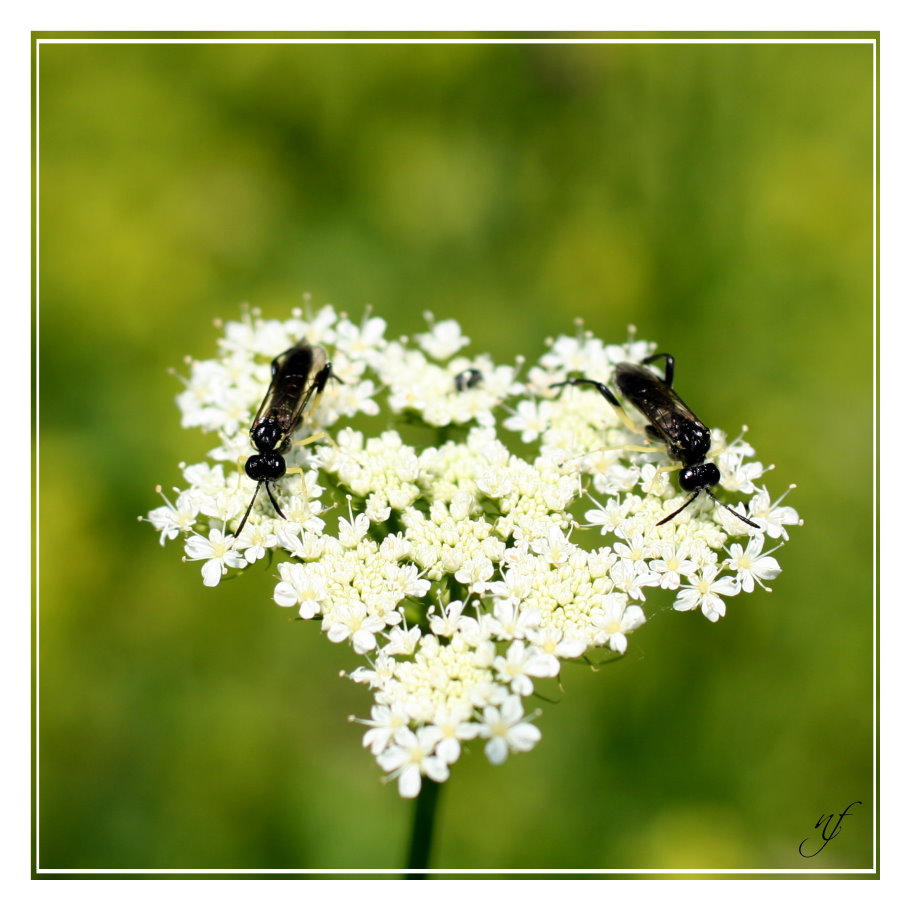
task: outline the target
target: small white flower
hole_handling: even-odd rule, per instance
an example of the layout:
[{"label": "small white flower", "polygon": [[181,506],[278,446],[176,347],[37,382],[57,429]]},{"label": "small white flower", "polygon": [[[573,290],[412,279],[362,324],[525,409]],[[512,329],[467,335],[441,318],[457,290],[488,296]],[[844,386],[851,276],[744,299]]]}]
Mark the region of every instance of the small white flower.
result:
[{"label": "small white flower", "polygon": [[749,514],[751,519],[770,538],[788,540],[788,535],[783,525],[797,525],[801,523],[797,511],[791,507],[779,505],[786,493],[772,504],[770,500],[770,495],[766,488],[762,488],[750,501]]},{"label": "small white flower", "polygon": [[338,538],[342,545],[348,548],[354,548],[365,536],[369,532],[370,522],[366,515],[360,513],[350,522],[341,517],[339,520],[339,529]]},{"label": "small white flower", "polygon": [[614,545],[614,550],[620,558],[628,561],[637,573],[650,574],[646,560],[654,554],[654,546],[646,542],[643,533],[633,533],[627,541],[617,541]]},{"label": "small white flower", "polygon": [[172,504],[158,486],[157,490],[167,504],[152,510],[146,519],[161,533],[160,542],[163,547],[166,540],[173,540],[181,533],[191,533],[200,507],[191,494],[185,491],[178,494],[176,505]]},{"label": "small white flower", "polygon": [[579,373],[591,376],[606,376],[609,372],[609,364],[605,347],[600,340],[589,335],[583,338],[578,337],[560,336],[552,345],[549,351],[540,358],[541,364],[557,373]]},{"label": "small white flower", "polygon": [[583,353],[583,341],[577,337],[559,336],[551,346],[549,351],[541,357],[542,365],[556,372],[583,372],[587,363]]},{"label": "small white flower", "polygon": [[267,552],[276,546],[278,542],[277,535],[271,531],[272,522],[261,522],[256,524],[247,523],[241,535],[236,544],[237,548],[242,550],[245,558],[250,565],[265,557]]},{"label": "small white flower", "polygon": [[449,777],[449,768],[445,761],[433,753],[440,738],[440,731],[435,726],[423,726],[415,733],[408,728],[401,728],[396,732],[393,745],[378,757],[378,761],[383,770],[389,772],[389,779],[398,779],[400,796],[407,798],[417,797],[421,788],[421,777],[426,776],[437,782],[444,782]]},{"label": "small white flower", "polygon": [[735,578],[731,576],[718,577],[719,568],[715,565],[703,566],[701,573],[688,577],[689,583],[683,585],[673,605],[674,610],[685,611],[700,608],[702,612],[710,621],[715,622],[726,613],[726,605],[719,595],[733,596],[739,593],[740,588]]},{"label": "small white flower", "polygon": [[384,621],[368,614],[366,605],[360,601],[348,601],[335,605],[329,614],[324,616],[322,626],[330,641],[337,643],[350,640],[356,653],[364,654],[376,648],[375,634],[386,628]]},{"label": "small white flower", "polygon": [[682,575],[694,575],[698,568],[696,563],[687,557],[687,544],[678,545],[672,544],[663,544],[658,547],[659,558],[650,561],[649,568],[660,577],[660,587],[666,590],[676,590],[680,584]]},{"label": "small white flower", "polygon": [[584,516],[588,526],[600,528],[601,536],[613,532],[621,525],[627,514],[627,507],[617,499],[610,499],[601,507],[586,511]]},{"label": "small white flower", "polygon": [[721,483],[726,490],[748,494],[756,491],[755,480],[761,477],[765,470],[762,464],[758,462],[744,462],[742,452],[734,452],[729,450],[720,454],[716,461],[722,475]]},{"label": "small white flower", "polygon": [[419,626],[414,625],[410,628],[393,628],[388,634],[388,644],[383,648],[383,652],[387,654],[400,655],[409,655],[413,654],[420,639],[421,633]]},{"label": "small white flower", "polygon": [[617,589],[624,592],[633,599],[644,600],[644,595],[641,589],[645,586],[659,585],[660,579],[658,575],[646,568],[641,568],[644,564],[639,561],[640,565],[628,559],[620,558],[610,569],[610,577]]},{"label": "small white flower", "polygon": [[276,530],[276,537],[278,546],[286,551],[295,558],[306,561],[318,560],[325,552],[328,539],[322,535],[305,531],[301,533],[299,529],[288,523],[280,523]]},{"label": "small white flower", "polygon": [[375,492],[369,494],[366,500],[364,514],[368,521],[378,524],[381,524],[388,520],[391,514],[391,508],[384,496]]},{"label": "small white flower", "polygon": [[206,463],[199,463],[184,467],[183,472],[184,479],[191,487],[195,496],[204,498],[212,497],[225,492],[226,488],[224,470],[221,464],[213,466]]},{"label": "small white flower", "polygon": [[626,466],[619,463],[613,463],[602,473],[594,473],[594,486],[597,491],[603,494],[610,495],[630,491],[638,484],[641,476],[641,468],[634,465]]},{"label": "small white flower", "polygon": [[311,619],[321,611],[323,602],[328,598],[328,591],[325,579],[315,566],[296,563],[284,563],[279,566],[279,573],[282,580],[275,588],[274,599],[279,606],[288,607],[299,606],[299,616],[304,619]]},{"label": "small white flower", "polygon": [[[510,598],[506,600],[500,600],[494,603],[492,617],[488,627],[491,634],[502,640],[525,639],[530,631],[538,626],[541,620],[541,615],[539,610],[526,606],[520,606],[517,598]],[[519,575],[513,569],[505,574]],[[525,593],[530,594],[530,585]]]},{"label": "small white flower", "polygon": [[430,581],[421,577],[418,568],[412,564],[407,566],[398,567],[394,575],[399,586],[403,596],[418,598],[424,597],[430,589],[431,585]]},{"label": "small white flower", "polygon": [[602,607],[596,609],[592,616],[603,637],[603,642],[612,650],[621,654],[625,653],[627,646],[627,639],[626,634],[641,626],[645,621],[645,615],[638,605],[628,605],[625,596],[613,594],[607,596]]},{"label": "small white flower", "polygon": [[553,655],[558,658],[573,659],[581,656],[588,647],[588,643],[581,637],[574,638],[563,630],[551,627],[528,630],[528,640],[539,648],[541,652]]},{"label": "small white flower", "polygon": [[547,401],[522,400],[518,405],[514,414],[503,421],[503,426],[507,429],[521,433],[521,442],[530,443],[537,439],[548,429],[552,413],[552,405]]},{"label": "small white flower", "polygon": [[482,554],[476,554],[467,559],[455,574],[455,579],[461,583],[467,585],[470,591],[482,592],[485,587],[485,582],[493,576],[495,570],[492,562]]},{"label": "small white flower", "polygon": [[508,684],[513,692],[522,696],[527,696],[533,693],[533,684],[530,677],[553,677],[559,674],[559,663],[553,655],[542,652],[532,645],[527,647],[520,641],[513,641],[505,656],[496,657],[493,662],[493,667],[497,672],[500,680]]},{"label": "small white flower", "polygon": [[409,556],[411,547],[409,540],[402,534],[395,534],[384,537],[380,545],[380,552],[383,558],[391,563],[397,563]]},{"label": "small white flower", "polygon": [[377,756],[385,751],[398,731],[407,727],[409,720],[408,714],[398,707],[382,705],[374,705],[371,711],[371,720],[359,721],[370,727],[363,736],[363,746],[369,748],[373,755]]},{"label": "small white flower", "polygon": [[228,567],[243,568],[247,563],[243,555],[231,547],[234,541],[232,536],[225,536],[221,530],[211,529],[208,538],[197,535],[190,537],[185,544],[186,561],[204,560],[202,571],[204,585],[211,587],[217,586],[223,576],[227,573]]},{"label": "small white flower", "polygon": [[348,356],[362,355],[371,358],[377,349],[381,350],[385,345],[384,333],[386,328],[386,321],[378,317],[373,317],[364,320],[359,327],[346,318],[338,323],[336,330],[337,334],[336,343]]},{"label": "small white flower", "polygon": [[730,558],[726,561],[726,565],[737,573],[736,580],[744,592],[751,593],[757,584],[765,590],[772,590],[761,582],[775,579],[780,573],[781,569],[779,563],[769,553],[761,554],[764,541],[760,534],[750,539],[745,549],[738,543],[733,543],[729,549]]},{"label": "small white flower", "polygon": [[[656,347],[653,343],[643,340],[635,340],[631,338],[624,345],[606,345],[606,356],[609,364],[615,365],[621,362],[632,362],[639,363],[652,353]],[[630,331],[634,330],[630,326]]]},{"label": "small white flower", "polygon": [[431,332],[417,335],[416,339],[422,348],[432,357],[438,360],[446,360],[471,341],[462,334],[460,326],[454,319],[448,319],[431,326]]},{"label": "small white flower", "polygon": [[484,749],[488,759],[494,764],[502,764],[508,756],[509,752],[525,752],[533,748],[541,738],[540,731],[523,716],[522,702],[517,695],[508,696],[500,707],[489,705],[483,709],[483,722],[480,726],[479,736],[489,739]]},{"label": "small white flower", "polygon": [[373,660],[371,666],[358,668],[347,675],[352,681],[366,684],[373,689],[382,690],[389,685],[394,678],[397,662],[393,657],[380,653]]},{"label": "small white flower", "polygon": [[504,574],[502,581],[488,583],[486,587],[487,593],[494,598],[494,613],[498,604],[503,603],[511,607],[515,607],[531,593],[532,583],[532,575],[510,568]]},{"label": "small white flower", "polygon": [[575,548],[567,538],[561,528],[554,526],[549,529],[547,536],[533,540],[531,546],[533,551],[545,557],[552,566],[560,566],[566,562]]},{"label": "small white flower", "polygon": [[461,755],[461,742],[475,738],[479,731],[479,724],[464,720],[462,714],[450,711],[441,707],[434,716],[433,724],[439,732],[440,740],[436,746],[436,754],[451,766]]},{"label": "small white flower", "polygon": [[442,637],[451,638],[455,636],[458,630],[458,622],[461,617],[464,607],[464,603],[458,599],[450,602],[447,606],[443,608],[443,612],[441,616],[432,612],[430,616],[430,628],[434,635]]},{"label": "small white flower", "polygon": [[669,484],[669,476],[667,471],[662,471],[655,465],[651,464],[647,464],[641,467],[640,485],[643,492],[647,495],[651,495],[661,497]]}]

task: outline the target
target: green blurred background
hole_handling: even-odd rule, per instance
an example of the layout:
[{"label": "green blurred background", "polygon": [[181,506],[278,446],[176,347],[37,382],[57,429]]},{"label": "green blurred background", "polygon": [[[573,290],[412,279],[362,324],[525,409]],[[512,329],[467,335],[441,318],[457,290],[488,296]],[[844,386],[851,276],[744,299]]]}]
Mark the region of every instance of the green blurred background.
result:
[{"label": "green blurred background", "polygon": [[[179,482],[178,461],[199,459],[214,440],[180,428],[170,367],[215,353],[214,317],[237,318],[244,300],[281,319],[309,293],[357,316],[371,303],[396,335],[423,329],[422,310],[460,320],[476,351],[537,359],[545,336],[572,331],[576,316],[608,341],[623,341],[628,323],[678,357],[678,387],[707,422],[735,432],[745,422],[776,494],[799,482],[789,500],[807,522],[778,555],[785,570],[771,593],[737,598],[716,626],[694,614],[663,613],[633,637],[627,658],[598,672],[566,667],[562,703],[543,706],[540,747],[493,769],[476,747],[444,786],[434,864],[451,868],[858,868],[873,862],[872,238],[873,52],[871,45],[68,45],[39,47],[40,367],[39,857],[42,868],[393,868],[402,865],[413,806],[386,785],[347,715],[368,713],[368,691],[337,676],[360,661],[271,603],[269,574],[256,571],[213,590],[136,516],[160,504],[153,487]],[[820,816],[857,801],[840,834],[812,861],[796,853]]]}]

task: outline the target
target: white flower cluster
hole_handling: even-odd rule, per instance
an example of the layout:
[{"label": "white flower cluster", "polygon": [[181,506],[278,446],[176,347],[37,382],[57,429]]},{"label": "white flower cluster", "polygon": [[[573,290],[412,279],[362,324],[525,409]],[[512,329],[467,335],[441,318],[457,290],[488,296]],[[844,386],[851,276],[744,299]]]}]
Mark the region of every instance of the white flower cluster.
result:
[{"label": "white flower cluster", "polygon": [[[764,539],[784,540],[798,516],[756,484],[764,470],[745,441],[713,434],[723,490],[751,498],[735,505],[759,530],[703,496],[665,525],[657,523],[683,502],[673,487],[667,454],[640,452],[643,434],[634,434],[597,392],[586,387],[552,389],[553,384],[579,374],[607,381],[617,362],[642,360],[653,348],[643,341],[608,347],[589,335],[555,340],[524,383],[517,382],[518,366],[498,366],[488,358],[457,355],[468,342],[454,320],[434,323],[414,340],[386,341],[384,321],[368,317],[359,326],[327,306],[308,319],[299,311],[284,323],[252,317],[225,325],[219,359],[193,363],[179,402],[185,425],[218,431],[220,442],[206,463],[182,467],[186,487],[147,516],[164,541],[183,537],[185,559],[202,561],[203,584],[216,586],[228,572],[243,570],[271,552],[278,556],[274,601],[318,621],[331,642],[346,642],[366,663],[347,675],[371,689],[374,701],[363,742],[406,798],[418,794],[423,776],[442,782],[467,741],[479,738],[491,763],[532,748],[541,736],[525,703],[541,679],[558,676],[561,661],[585,658],[593,648],[625,653],[629,634],[644,623],[646,597],[672,591],[676,610],[700,610],[713,622],[725,613],[725,598],[762,587],[781,572]],[[285,519],[276,514],[267,497],[259,497],[239,539],[232,536],[257,487],[240,466],[252,452],[248,432],[270,378],[271,358],[301,341],[327,349],[335,378],[305,413],[299,437],[330,431],[335,436],[290,449],[287,463],[296,470],[273,485]],[[341,421],[380,412],[379,398],[386,415],[397,415],[398,427],[370,435]],[[405,440],[412,425],[436,428],[438,445],[419,447]],[[515,454],[497,434],[499,425],[519,434],[527,452]]]}]

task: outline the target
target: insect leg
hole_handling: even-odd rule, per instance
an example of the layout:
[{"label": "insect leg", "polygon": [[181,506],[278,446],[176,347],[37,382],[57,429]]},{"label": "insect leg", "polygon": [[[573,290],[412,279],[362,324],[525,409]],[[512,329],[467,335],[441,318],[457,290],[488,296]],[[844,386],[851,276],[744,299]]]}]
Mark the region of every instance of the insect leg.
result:
[{"label": "insect leg", "polygon": [[[246,462],[248,461],[248,456],[238,456],[236,460],[237,468],[237,489],[239,490],[243,482],[243,478],[246,476],[245,471]],[[243,522],[242,522],[240,527],[242,528]],[[258,487],[256,492],[258,493]],[[244,518],[245,523],[246,518]]]},{"label": "insect leg", "polygon": [[590,385],[597,389],[600,394],[605,397],[614,408],[622,408],[618,400],[604,383],[584,377],[570,379],[557,383],[551,384],[550,388],[557,388],[569,385]]},{"label": "insect leg", "polygon": [[313,380],[315,388],[316,396],[313,406],[315,407],[324,389],[329,378],[331,377],[336,379],[344,384],[341,379],[333,374],[331,362],[327,362]]},{"label": "insect leg", "polygon": [[310,444],[320,439],[324,439],[335,448],[339,448],[337,442],[325,431],[319,431],[303,439],[297,440],[291,443],[292,446],[300,446]]},{"label": "insect leg", "polygon": [[612,392],[604,383],[584,377],[580,377],[553,384],[550,388],[556,388],[568,385],[591,385],[609,402],[624,425],[634,433],[640,434],[641,430],[634,424],[625,411],[619,401]]},{"label": "insect leg", "polygon": [[[301,446],[313,443],[318,440],[324,440],[338,450],[338,444],[327,431],[318,431],[315,433],[302,439],[292,442],[291,446]],[[287,468],[286,475],[297,474],[301,474],[301,481],[303,485],[305,499],[309,500],[309,495],[307,489],[305,478],[305,474],[308,469],[301,466],[297,466]]]},{"label": "insect leg", "polygon": [[642,360],[642,364],[650,364],[662,358],[665,362],[665,370],[664,381],[667,386],[672,388],[675,370],[675,360],[674,356],[668,353],[656,353]]},{"label": "insect leg", "polygon": [[[611,451],[630,451],[654,454],[666,453],[666,447],[655,447],[643,446],[632,444],[625,444],[616,446],[602,447],[597,449],[586,451],[570,457],[559,463],[560,468],[574,459],[576,459]],[[681,465],[675,467],[681,467]]]},{"label": "insect leg", "polygon": [[285,476],[294,475],[299,475],[301,484],[303,491],[303,498],[307,505],[307,509],[313,514],[309,506],[310,498],[306,480],[306,473],[307,469],[301,466],[295,466],[287,469]]},{"label": "insect leg", "polygon": [[593,451],[597,451],[622,450],[645,453],[658,454],[666,454],[666,446],[649,446],[630,444],[625,445],[615,446]]}]

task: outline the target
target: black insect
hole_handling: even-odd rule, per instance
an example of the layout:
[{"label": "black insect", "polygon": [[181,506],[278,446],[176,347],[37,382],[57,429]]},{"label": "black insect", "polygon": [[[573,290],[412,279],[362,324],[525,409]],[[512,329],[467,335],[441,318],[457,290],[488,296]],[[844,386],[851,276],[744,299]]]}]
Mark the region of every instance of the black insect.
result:
[{"label": "black insect", "polygon": [[456,391],[460,392],[474,388],[482,381],[483,375],[481,371],[475,368],[468,368],[458,373],[454,378],[454,382]]},{"label": "black insect", "polygon": [[263,485],[276,512],[281,518],[285,518],[269,486],[288,472],[284,456],[292,444],[292,436],[299,426],[307,405],[321,394],[332,372],[332,367],[323,348],[301,341],[275,358],[271,364],[272,377],[270,385],[250,429],[251,441],[257,452],[246,460],[245,467],[246,474],[257,483],[252,499],[235,533],[235,538],[239,536],[249,516],[260,489]]},{"label": "black insect", "polygon": [[[719,500],[709,489],[720,481],[720,472],[716,465],[706,461],[711,442],[710,431],[699,419],[672,388],[675,366],[675,358],[667,353],[657,353],[646,358],[640,363],[620,363],[614,369],[613,380],[620,393],[649,421],[644,430],[651,439],[665,444],[669,457],[683,465],[679,473],[679,485],[682,490],[693,494],[681,507],[657,523],[661,525],[675,517],[695,500],[702,491],[752,528],[760,527]],[[630,423],[618,399],[603,382],[581,377],[554,384],[554,387],[587,384],[597,389],[620,414],[625,422]],[[661,359],[665,361],[664,378],[660,377],[645,366]]]}]

